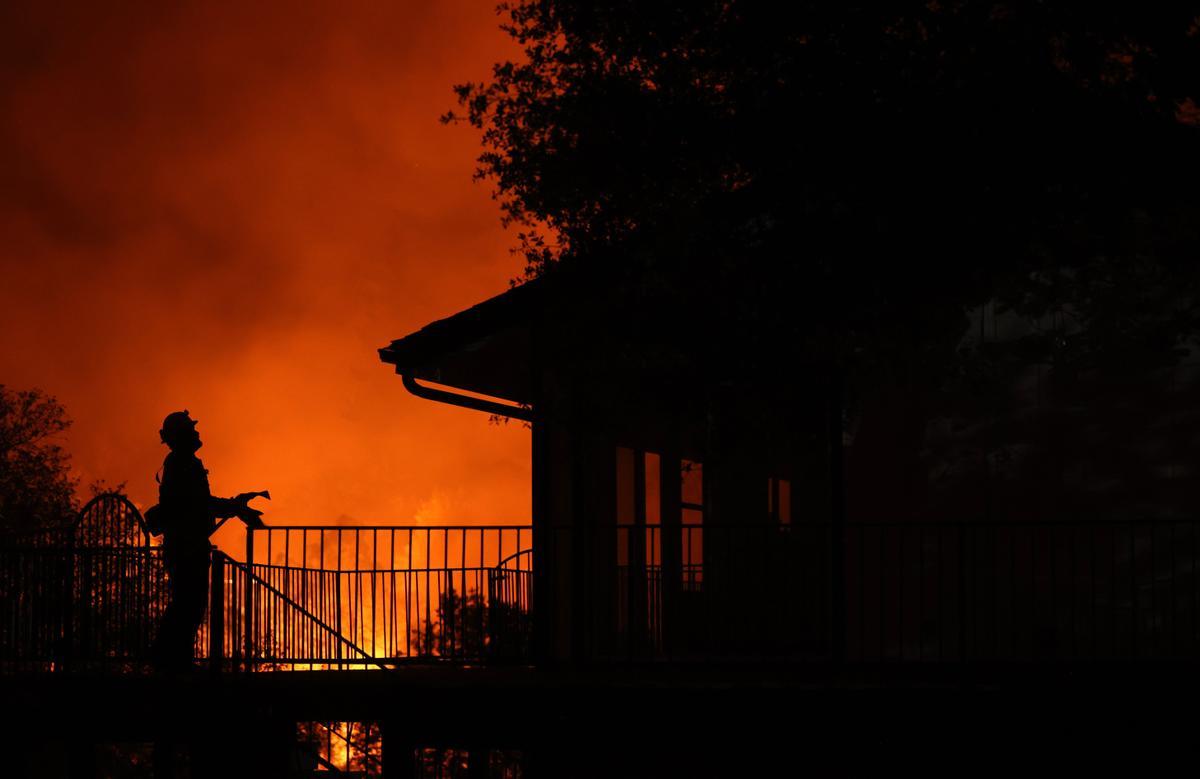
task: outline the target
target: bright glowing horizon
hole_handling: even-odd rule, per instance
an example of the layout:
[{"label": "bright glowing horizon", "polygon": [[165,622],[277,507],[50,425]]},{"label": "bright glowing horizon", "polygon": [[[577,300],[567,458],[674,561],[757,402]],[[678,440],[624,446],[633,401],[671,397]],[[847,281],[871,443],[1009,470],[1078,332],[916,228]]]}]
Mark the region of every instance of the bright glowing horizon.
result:
[{"label": "bright glowing horizon", "polygon": [[14,8],[4,11],[0,107],[0,216],[5,284],[0,287],[0,381],[14,388],[39,387],[60,398],[74,422],[67,444],[85,497],[89,482],[121,483],[141,507],[156,502],[155,475],[166,452],[156,434],[166,412],[187,408],[198,421],[205,444],[201,452],[216,495],[270,488],[274,501],[259,501],[268,522],[527,522],[529,517],[529,432],[519,425],[490,426],[485,415],[423,401],[409,395],[374,350],[392,340],[503,290],[521,268],[487,185],[471,181],[479,138],[470,127],[441,125],[437,117],[453,105],[452,84],[487,77],[492,62],[516,54],[488,4],[460,1],[434,4],[219,8],[199,3],[149,10]]}]

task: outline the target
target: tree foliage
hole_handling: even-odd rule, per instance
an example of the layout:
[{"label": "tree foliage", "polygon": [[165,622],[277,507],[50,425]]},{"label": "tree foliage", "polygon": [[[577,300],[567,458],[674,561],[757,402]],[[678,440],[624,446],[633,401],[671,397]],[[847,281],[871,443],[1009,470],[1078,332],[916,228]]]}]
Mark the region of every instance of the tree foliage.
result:
[{"label": "tree foliage", "polygon": [[443,657],[476,656],[482,654],[487,638],[486,625],[487,607],[481,594],[474,591],[461,595],[452,586],[439,594],[436,612],[432,619],[422,621],[419,617],[412,631],[412,654],[419,656],[439,656]]},{"label": "tree foliage", "polygon": [[763,3],[738,0],[679,2],[523,0],[501,5],[506,30],[524,49],[524,59],[496,64],[490,80],[457,86],[462,118],[482,130],[484,146],[477,175],[492,182],[508,220],[519,225],[530,278],[571,266],[632,284],[664,311],[684,312],[708,359],[732,375],[761,371],[781,346],[836,362],[863,387],[885,376],[954,374],[965,370],[960,347],[971,310],[992,301],[1031,320],[1062,323],[1021,342],[1029,357],[1084,367],[1152,367],[1174,361],[1196,329],[1197,122],[1200,117],[1200,9],[1186,4],[908,1]]},{"label": "tree foliage", "polygon": [[515,605],[494,600],[486,601],[482,593],[471,590],[462,595],[451,587],[439,594],[436,612],[429,620],[418,619],[412,629],[412,652],[413,656],[470,659],[487,655],[494,658],[527,656],[529,636],[527,619]]},{"label": "tree foliage", "polygon": [[75,513],[75,481],[70,472],[69,454],[61,446],[61,438],[71,424],[62,405],[53,397],[38,389],[12,390],[0,384],[0,533],[15,533],[60,525]]}]

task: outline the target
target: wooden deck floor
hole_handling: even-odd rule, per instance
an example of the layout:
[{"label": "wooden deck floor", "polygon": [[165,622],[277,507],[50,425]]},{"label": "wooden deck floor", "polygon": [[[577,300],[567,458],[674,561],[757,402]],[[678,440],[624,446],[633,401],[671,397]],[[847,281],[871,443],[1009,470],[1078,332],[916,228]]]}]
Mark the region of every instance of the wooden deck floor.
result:
[{"label": "wooden deck floor", "polygon": [[410,666],[396,670],[288,671],[211,675],[200,670],[190,675],[67,675],[0,676],[0,695],[5,701],[2,716],[18,725],[21,720],[117,729],[154,725],[167,716],[282,717],[294,720],[388,720],[429,734],[482,731],[502,740],[507,732],[519,741],[531,731],[571,722],[587,723],[619,710],[623,722],[700,721],[734,706],[752,721],[757,706],[781,707],[794,712],[823,712],[828,715],[865,706],[913,705],[926,710],[936,701],[958,707],[1035,700],[1067,702],[1085,708],[1087,703],[1192,698],[1200,689],[1200,669],[1193,664],[1141,666],[1075,665],[958,669],[857,667],[844,669],[796,668],[533,670],[525,667],[493,668]]},{"label": "wooden deck floor", "polygon": [[189,676],[49,676],[0,678],[6,733],[25,743],[50,740],[147,741],[190,734],[220,750],[252,745],[273,733],[285,740],[297,721],[377,721],[383,723],[385,743],[438,746],[470,745],[577,756],[595,753],[597,762],[617,755],[639,755],[638,766],[684,754],[700,761],[741,759],[751,753],[773,765],[798,766],[817,760],[872,770],[897,764],[979,768],[981,759],[1029,769],[1046,754],[1099,764],[1190,754],[1195,740],[1191,708],[1200,689],[1194,665],[1130,669],[1115,666],[993,669],[988,673],[881,673],[879,669],[721,669],[541,671],[525,668],[408,667],[395,671],[311,671]]}]

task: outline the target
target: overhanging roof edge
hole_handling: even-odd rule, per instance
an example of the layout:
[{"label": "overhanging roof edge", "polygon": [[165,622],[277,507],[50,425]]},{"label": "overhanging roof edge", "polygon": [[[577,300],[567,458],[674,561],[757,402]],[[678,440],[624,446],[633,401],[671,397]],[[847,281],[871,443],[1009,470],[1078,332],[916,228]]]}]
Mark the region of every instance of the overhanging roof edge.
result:
[{"label": "overhanging roof edge", "polygon": [[439,357],[481,341],[510,327],[528,322],[544,283],[542,279],[534,279],[445,318],[433,321],[416,331],[377,350],[382,362],[394,365],[398,374],[420,370],[436,363]]}]

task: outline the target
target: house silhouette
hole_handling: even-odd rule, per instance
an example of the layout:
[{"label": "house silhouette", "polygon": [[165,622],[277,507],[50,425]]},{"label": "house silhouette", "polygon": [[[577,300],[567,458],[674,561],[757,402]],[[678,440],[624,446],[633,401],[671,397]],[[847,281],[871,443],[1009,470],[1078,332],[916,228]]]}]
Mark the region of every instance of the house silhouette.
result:
[{"label": "house silhouette", "polygon": [[[772,340],[764,347],[780,367],[761,380],[740,381],[695,344],[669,351],[689,330],[668,326],[680,311],[630,285],[560,272],[537,279],[410,334],[379,351],[415,396],[529,423],[532,437],[533,591],[536,662],[552,665],[623,661],[720,662],[755,659],[842,663],[880,661],[1009,663],[1163,659],[1195,656],[1196,589],[1195,452],[1179,443],[1195,436],[1196,365],[1192,362],[1132,375],[1072,374],[1017,363],[979,392],[944,393],[919,380],[895,382],[860,393],[853,415],[824,362]],[[1017,346],[1038,326],[988,305],[973,311],[972,346]],[[764,349],[749,332],[734,340],[749,352]]]},{"label": "house silhouette", "polygon": [[[942,771],[1029,764],[1050,752],[1090,765],[1176,754],[1189,743],[1186,722],[1167,716],[1167,702],[1188,694],[1200,648],[1200,524],[1190,512],[1193,375],[1189,364],[1139,377],[1045,377],[1024,368],[983,398],[929,398],[910,386],[886,385],[851,412],[829,365],[780,339],[733,333],[752,358],[740,363],[704,339],[712,330],[680,326],[687,302],[637,294],[638,286],[550,274],[394,340],[379,353],[417,397],[530,425],[532,522],[513,526],[281,526],[248,529],[241,556],[214,550],[211,601],[196,649],[202,668],[180,677],[149,674],[146,654],[163,601],[165,573],[136,507],[119,495],[99,496],[70,528],[0,547],[0,674],[6,728],[26,745],[16,775],[101,776],[113,744],[144,745],[159,775],[309,775],[317,770],[393,776],[726,775],[804,769],[856,774],[904,765]],[[993,309],[976,311],[979,338],[1015,342],[1023,332]],[[1148,711],[1133,724],[1118,713]]]}]

